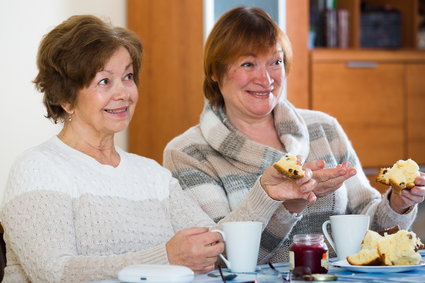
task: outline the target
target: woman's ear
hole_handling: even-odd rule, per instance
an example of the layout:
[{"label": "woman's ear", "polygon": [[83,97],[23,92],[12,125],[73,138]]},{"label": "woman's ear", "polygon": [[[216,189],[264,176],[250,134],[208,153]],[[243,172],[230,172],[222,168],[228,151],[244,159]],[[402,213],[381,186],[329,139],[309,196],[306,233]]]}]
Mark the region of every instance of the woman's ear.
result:
[{"label": "woman's ear", "polygon": [[214,75],[211,75],[211,80],[215,82],[217,82],[217,81]]},{"label": "woman's ear", "polygon": [[72,115],[74,112],[74,110],[72,106],[70,106],[72,105],[68,103],[64,103],[59,105],[61,105],[61,106],[64,110],[66,112],[70,115]]}]

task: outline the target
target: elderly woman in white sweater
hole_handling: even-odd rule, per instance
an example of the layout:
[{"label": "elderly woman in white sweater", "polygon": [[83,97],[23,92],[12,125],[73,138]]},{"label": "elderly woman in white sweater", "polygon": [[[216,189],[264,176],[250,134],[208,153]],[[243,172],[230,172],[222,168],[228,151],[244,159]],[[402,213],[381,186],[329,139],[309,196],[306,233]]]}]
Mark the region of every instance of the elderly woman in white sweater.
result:
[{"label": "elderly woman in white sweater", "polygon": [[[82,15],[72,17],[56,27],[43,38],[38,53],[38,64],[39,72],[35,80],[36,87],[44,94],[44,104],[47,109],[47,117],[56,122],[63,122],[63,128],[58,135],[27,151],[17,159],[11,170],[1,210],[1,220],[4,227],[7,250],[7,263],[4,282],[77,282],[116,278],[118,271],[127,265],[149,263],[186,265],[198,273],[212,270],[219,254],[223,251],[223,244],[218,233],[208,231],[215,224],[199,206],[183,192],[177,180],[172,177],[170,172],[152,160],[123,151],[114,145],[114,134],[128,127],[138,99],[138,82],[142,45],[132,32],[121,28],[115,28],[95,17]],[[245,220],[262,221],[265,225],[281,202],[270,198],[263,190],[258,190],[254,199],[241,206],[242,213],[237,210],[222,221]],[[305,178],[304,182],[308,182],[311,176]]]}]

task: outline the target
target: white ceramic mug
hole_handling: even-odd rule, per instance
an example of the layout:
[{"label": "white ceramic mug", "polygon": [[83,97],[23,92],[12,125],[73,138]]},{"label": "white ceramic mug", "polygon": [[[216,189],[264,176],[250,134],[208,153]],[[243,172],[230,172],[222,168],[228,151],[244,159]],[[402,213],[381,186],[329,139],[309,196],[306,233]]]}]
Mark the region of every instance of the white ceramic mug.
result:
[{"label": "white ceramic mug", "polygon": [[262,222],[242,221],[240,222],[226,222],[222,224],[223,230],[211,230],[214,232],[219,232],[222,236],[225,243],[225,249],[227,256],[227,260],[221,253],[220,256],[227,266],[233,272],[255,272],[257,264],[260,243],[262,230]]},{"label": "white ceramic mug", "polygon": [[[360,251],[362,241],[366,233],[369,228],[369,224],[370,218],[368,215],[353,215],[336,215],[330,216],[330,220],[325,221],[322,226],[323,233],[330,244],[337,254],[338,260],[345,260],[347,256],[354,254]],[[329,223],[331,225],[332,237],[328,233],[328,227]]]}]

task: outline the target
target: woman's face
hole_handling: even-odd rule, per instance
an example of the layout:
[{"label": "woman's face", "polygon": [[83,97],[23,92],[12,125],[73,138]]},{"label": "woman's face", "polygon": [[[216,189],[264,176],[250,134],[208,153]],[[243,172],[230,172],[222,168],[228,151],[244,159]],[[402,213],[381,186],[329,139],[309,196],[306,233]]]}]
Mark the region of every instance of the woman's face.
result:
[{"label": "woman's face", "polygon": [[258,119],[268,115],[271,113],[278,101],[282,91],[282,86],[285,76],[285,70],[283,60],[283,52],[281,47],[278,43],[276,47],[272,48],[267,52],[263,54],[245,54],[241,56],[234,62],[230,64],[223,78],[220,88],[224,98],[226,113],[230,118],[243,119]]},{"label": "woman's face", "polygon": [[115,52],[102,69],[95,76],[88,87],[83,88],[78,92],[76,105],[73,110],[71,125],[78,126],[87,131],[94,131],[95,134],[104,135],[114,134],[127,128],[133,115],[138,98],[138,90],[133,77],[133,63],[129,54],[126,48],[120,46]]}]

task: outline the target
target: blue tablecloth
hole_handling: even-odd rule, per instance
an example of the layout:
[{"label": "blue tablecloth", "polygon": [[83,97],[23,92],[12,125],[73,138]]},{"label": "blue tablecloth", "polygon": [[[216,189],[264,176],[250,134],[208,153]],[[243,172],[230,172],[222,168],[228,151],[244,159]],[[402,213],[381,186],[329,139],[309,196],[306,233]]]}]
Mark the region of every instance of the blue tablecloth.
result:
[{"label": "blue tablecloth", "polygon": [[[328,273],[332,274],[336,274],[338,278],[337,281],[330,281],[333,282],[360,282],[381,283],[388,282],[393,283],[397,282],[401,283],[408,282],[408,283],[417,282],[425,283],[425,265],[406,272],[382,273],[369,273],[348,271],[342,268],[335,267],[331,264],[336,260],[331,258],[330,268]],[[208,282],[215,283],[223,282],[221,278],[208,276],[211,272],[215,275],[219,275],[219,270],[215,270],[206,274],[200,274],[195,276],[194,283]],[[255,282],[258,273],[238,273],[236,278],[226,282],[230,283]],[[289,263],[274,263],[274,267],[281,273],[284,278],[288,278],[289,270]],[[121,281],[115,280],[107,280],[103,281],[90,282],[93,283],[118,283]],[[260,265],[257,270],[267,270],[271,268],[267,265]],[[224,268],[223,271],[224,275],[232,273],[228,269]],[[421,250],[422,260],[423,262],[425,259],[425,250]],[[295,282],[306,282],[304,281],[292,281]],[[290,281],[281,281],[285,283]]]},{"label": "blue tablecloth", "polygon": [[[369,282],[373,283],[394,282],[425,282],[425,266],[419,267],[413,270],[404,272],[386,273],[369,273],[348,271],[339,267],[335,267],[330,263],[329,273],[337,275],[338,279],[331,282]],[[237,282],[245,282],[254,281],[256,278],[256,273],[247,274],[246,272],[242,274],[237,274],[238,276],[231,281],[227,281],[228,283]],[[221,277],[211,277],[206,274],[202,274],[200,275],[196,275],[194,282],[222,282]],[[273,264],[277,270],[281,272],[284,278],[287,278],[289,271],[289,263],[277,263]],[[258,269],[270,269],[269,265],[260,265]],[[223,269],[224,274],[227,274],[231,273],[228,269]],[[219,271],[215,269],[212,273],[219,275]],[[295,281],[299,283],[304,281]],[[424,260],[423,256],[422,260]]]}]

